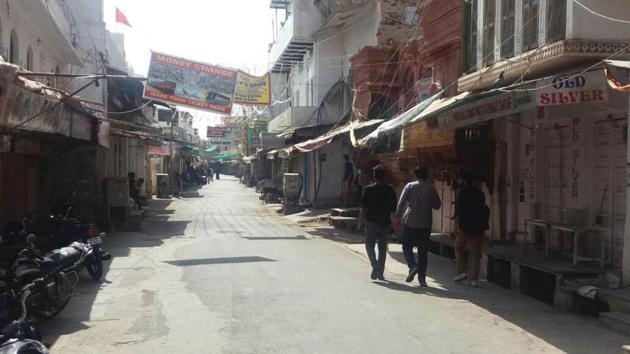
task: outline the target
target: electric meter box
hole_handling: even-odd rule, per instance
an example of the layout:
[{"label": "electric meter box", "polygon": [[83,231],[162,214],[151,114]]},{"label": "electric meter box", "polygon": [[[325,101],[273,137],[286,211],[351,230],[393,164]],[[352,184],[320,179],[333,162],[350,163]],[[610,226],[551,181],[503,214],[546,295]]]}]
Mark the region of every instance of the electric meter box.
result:
[{"label": "electric meter box", "polygon": [[284,173],[283,178],[283,192],[284,196],[289,198],[294,197],[299,197],[300,193],[300,184],[301,178],[300,174],[296,173]]}]

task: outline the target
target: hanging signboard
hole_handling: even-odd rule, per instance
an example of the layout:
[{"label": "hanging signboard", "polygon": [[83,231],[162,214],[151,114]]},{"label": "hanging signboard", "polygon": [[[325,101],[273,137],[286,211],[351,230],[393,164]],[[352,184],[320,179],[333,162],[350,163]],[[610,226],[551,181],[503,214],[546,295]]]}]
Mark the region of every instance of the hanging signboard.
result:
[{"label": "hanging signboard", "polygon": [[180,105],[190,106],[194,108],[227,114],[231,113],[237,76],[237,71],[154,52],[152,52],[147,82],[144,92],[144,98]]},{"label": "hanging signboard", "polygon": [[576,75],[563,75],[555,77],[548,82],[547,80],[541,82],[542,86],[536,93],[537,106],[541,106],[564,105],[582,103],[599,103],[608,101],[608,91],[605,76],[599,71],[587,72]]},{"label": "hanging signboard", "polygon": [[168,146],[166,145],[154,146],[156,145],[151,145],[149,146],[148,147],[148,152],[150,155],[161,156],[168,156],[170,155]]},{"label": "hanging signboard", "polygon": [[207,129],[207,137],[210,138],[222,138],[226,137],[231,130],[231,128],[223,127],[216,127],[208,126]]},{"label": "hanging signboard", "polygon": [[250,75],[239,71],[237,78],[234,102],[255,105],[270,105],[270,77],[269,73],[259,77]]},{"label": "hanging signboard", "polygon": [[487,98],[455,110],[446,115],[446,121],[439,123],[447,127],[459,128],[470,125],[483,122],[494,119],[498,117],[505,116],[516,113],[529,108],[534,108],[534,103],[531,95],[527,92],[508,92]]}]

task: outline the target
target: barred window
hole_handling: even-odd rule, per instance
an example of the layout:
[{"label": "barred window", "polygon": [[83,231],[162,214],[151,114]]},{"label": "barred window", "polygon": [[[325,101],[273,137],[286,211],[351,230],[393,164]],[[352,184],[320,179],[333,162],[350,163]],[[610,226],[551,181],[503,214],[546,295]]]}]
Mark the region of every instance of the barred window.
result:
[{"label": "barred window", "polygon": [[523,52],[528,51],[537,47],[538,47],[538,34],[539,4],[539,0],[523,0]]},{"label": "barred window", "polygon": [[566,0],[548,0],[547,5],[547,43],[552,43],[564,39],[566,36]]},{"label": "barred window", "polygon": [[515,32],[515,0],[502,0],[501,7],[501,58],[510,58],[514,56],[515,50],[514,44],[515,42],[514,36]]},{"label": "barred window", "polygon": [[486,65],[492,64],[494,62],[495,36],[495,26],[496,4],[495,0],[486,0],[484,4],[483,34],[483,64]]}]

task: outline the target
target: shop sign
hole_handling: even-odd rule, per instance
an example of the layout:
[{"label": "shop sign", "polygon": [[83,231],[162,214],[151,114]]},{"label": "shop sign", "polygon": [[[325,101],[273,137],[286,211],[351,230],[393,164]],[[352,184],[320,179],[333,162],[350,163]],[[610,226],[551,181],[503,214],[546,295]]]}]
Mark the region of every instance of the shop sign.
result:
[{"label": "shop sign", "polygon": [[150,155],[163,156],[168,156],[170,155],[169,150],[167,145],[163,145],[157,146],[150,145],[149,147],[148,145],[148,152]]},{"label": "shop sign", "polygon": [[270,105],[270,77],[269,73],[259,77],[250,75],[239,71],[237,78],[234,101],[238,103],[256,105]]},{"label": "shop sign", "polygon": [[599,103],[608,101],[608,91],[605,78],[601,71],[595,71],[576,75],[564,75],[555,77],[552,79],[541,83],[541,89],[536,91],[536,98],[537,106],[544,106],[563,105],[585,103]]},{"label": "shop sign", "polygon": [[207,129],[207,137],[210,138],[222,138],[226,137],[229,132],[230,132],[231,128],[223,127],[214,127],[208,126]]},{"label": "shop sign", "polygon": [[525,173],[526,179],[525,193],[526,193],[528,202],[536,202],[536,166],[537,162],[536,157],[536,130],[532,128],[529,132],[529,136],[524,147],[525,149],[525,160],[527,164]]},{"label": "shop sign", "polygon": [[534,107],[532,95],[528,92],[522,92],[508,92],[486,99],[484,99],[476,103],[467,105],[463,108],[454,110],[452,113],[446,115],[446,123],[440,122],[441,125],[455,128],[459,128],[470,125],[494,119],[499,117],[517,113],[523,110]]},{"label": "shop sign", "polygon": [[569,199],[572,205],[581,206],[582,198],[582,192],[583,150],[584,141],[583,140],[583,134],[581,121],[578,117],[571,120],[568,148],[569,146],[569,156],[567,165],[569,170]]}]

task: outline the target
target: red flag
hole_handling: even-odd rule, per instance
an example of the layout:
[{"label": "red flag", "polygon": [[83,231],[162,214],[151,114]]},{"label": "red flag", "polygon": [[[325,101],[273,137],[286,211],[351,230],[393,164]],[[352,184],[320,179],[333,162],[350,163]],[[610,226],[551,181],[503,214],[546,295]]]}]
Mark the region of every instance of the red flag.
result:
[{"label": "red flag", "polygon": [[124,13],[118,8],[116,8],[116,22],[132,27]]}]

